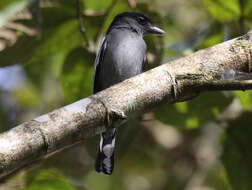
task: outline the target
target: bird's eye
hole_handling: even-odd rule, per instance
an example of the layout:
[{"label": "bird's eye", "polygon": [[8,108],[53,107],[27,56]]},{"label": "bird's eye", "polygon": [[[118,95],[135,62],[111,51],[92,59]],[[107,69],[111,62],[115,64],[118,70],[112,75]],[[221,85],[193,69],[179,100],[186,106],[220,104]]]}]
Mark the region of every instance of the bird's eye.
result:
[{"label": "bird's eye", "polygon": [[138,16],[138,21],[143,24],[146,23],[146,19],[145,18],[140,16],[139,18]]}]

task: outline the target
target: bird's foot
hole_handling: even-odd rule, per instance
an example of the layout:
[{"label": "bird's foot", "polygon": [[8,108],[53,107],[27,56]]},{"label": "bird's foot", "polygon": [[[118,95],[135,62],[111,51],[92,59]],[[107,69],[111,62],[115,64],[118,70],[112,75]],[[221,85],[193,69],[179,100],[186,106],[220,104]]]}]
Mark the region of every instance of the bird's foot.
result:
[{"label": "bird's foot", "polygon": [[107,124],[105,125],[109,127],[112,126],[112,121],[117,120],[115,121],[119,120],[121,121],[122,120],[126,120],[127,118],[126,114],[123,111],[114,109],[113,108],[111,109],[107,108],[107,115],[106,122]]}]

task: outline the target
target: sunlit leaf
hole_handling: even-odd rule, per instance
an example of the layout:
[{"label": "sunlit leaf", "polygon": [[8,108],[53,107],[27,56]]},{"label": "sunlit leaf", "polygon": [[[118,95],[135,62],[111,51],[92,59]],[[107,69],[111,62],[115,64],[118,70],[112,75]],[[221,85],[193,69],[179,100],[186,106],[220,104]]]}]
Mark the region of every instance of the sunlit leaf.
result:
[{"label": "sunlit leaf", "polygon": [[240,18],[241,14],[239,2],[239,0],[230,0],[226,1],[220,0],[203,0],[203,2],[209,13],[216,19],[220,21],[225,23],[237,20]]},{"label": "sunlit leaf", "polygon": [[114,5],[115,1],[111,0],[99,0],[99,3],[96,2],[98,1],[90,0],[83,0],[86,11],[97,11],[101,12],[102,11],[106,11],[111,5],[111,3],[113,3],[112,6]]},{"label": "sunlit leaf", "polygon": [[73,186],[66,177],[61,174],[58,170],[54,169],[49,169],[45,170],[38,170],[28,173],[26,179],[27,177],[27,186],[23,189],[26,190],[59,190],[57,189],[64,190],[73,190],[75,189]]},{"label": "sunlit leaf", "polygon": [[221,111],[225,109],[229,104],[231,102],[232,98],[224,96],[222,93],[206,93],[208,94],[203,94],[196,98],[192,100],[187,102],[177,103],[173,105],[166,105],[160,108],[159,109],[156,113],[157,118],[165,123],[167,123],[180,128],[196,128],[201,126],[207,122],[213,119],[221,113]]},{"label": "sunlit leaf", "polygon": [[236,91],[234,92],[236,96],[236,98],[237,96],[239,100],[245,111],[246,110],[252,111],[252,96],[251,91],[241,92],[243,91]]},{"label": "sunlit leaf", "polygon": [[16,100],[19,104],[20,105],[25,108],[32,108],[37,106],[40,102],[40,98],[36,88],[29,83],[26,84],[26,85],[19,89],[15,91],[15,94]]},{"label": "sunlit leaf", "polygon": [[215,24],[212,24],[210,28],[208,33],[201,42],[201,43],[198,44],[197,49],[202,49],[210,47],[222,42],[223,42],[224,38],[224,34],[223,25],[222,25],[218,23],[213,23]]}]

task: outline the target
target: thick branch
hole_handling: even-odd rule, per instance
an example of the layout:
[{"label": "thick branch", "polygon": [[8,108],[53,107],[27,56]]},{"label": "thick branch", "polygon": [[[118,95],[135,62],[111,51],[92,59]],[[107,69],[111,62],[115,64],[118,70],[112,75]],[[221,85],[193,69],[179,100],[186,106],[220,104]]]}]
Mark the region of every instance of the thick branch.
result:
[{"label": "thick branch", "polygon": [[0,177],[4,177],[17,169],[34,161],[65,146],[72,144],[86,137],[93,136],[105,130],[104,125],[108,120],[113,123],[117,121],[124,121],[122,113],[126,114],[128,117],[136,113],[143,112],[163,102],[173,103],[190,99],[194,97],[203,91],[214,90],[241,90],[252,89],[252,80],[243,81],[232,80],[226,75],[230,70],[232,75],[231,79],[236,79],[235,73],[250,73],[252,66],[252,32],[243,36],[197,52],[191,55],[160,66],[105,90],[97,94],[81,100],[65,107],[58,109],[22,124],[6,132],[0,134]]}]

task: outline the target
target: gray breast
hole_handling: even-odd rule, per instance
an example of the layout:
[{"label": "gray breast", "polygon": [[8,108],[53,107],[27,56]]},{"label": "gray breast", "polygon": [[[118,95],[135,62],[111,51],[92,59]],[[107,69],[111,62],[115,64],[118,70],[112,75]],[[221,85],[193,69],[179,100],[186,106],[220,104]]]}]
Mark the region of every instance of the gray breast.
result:
[{"label": "gray breast", "polygon": [[142,72],[144,62],[146,54],[146,45],[141,35],[137,34],[137,33],[126,30],[122,30],[114,29],[107,36],[107,43],[106,50],[103,61],[101,64],[101,79],[103,79],[103,87],[106,88],[112,85],[134,76]]}]

